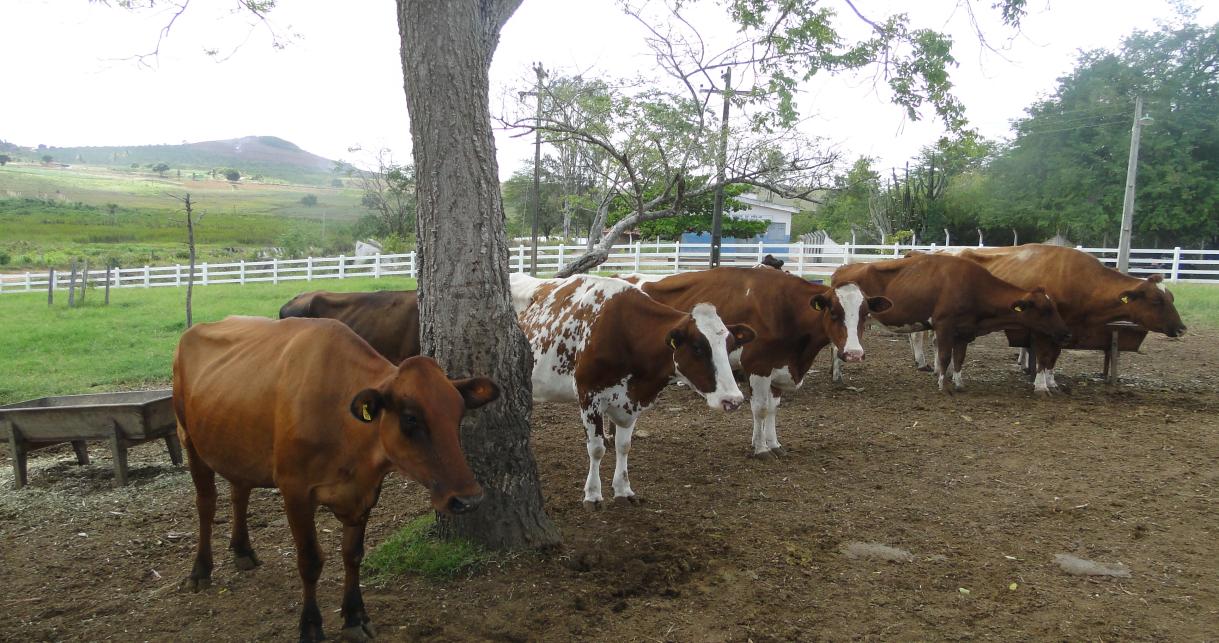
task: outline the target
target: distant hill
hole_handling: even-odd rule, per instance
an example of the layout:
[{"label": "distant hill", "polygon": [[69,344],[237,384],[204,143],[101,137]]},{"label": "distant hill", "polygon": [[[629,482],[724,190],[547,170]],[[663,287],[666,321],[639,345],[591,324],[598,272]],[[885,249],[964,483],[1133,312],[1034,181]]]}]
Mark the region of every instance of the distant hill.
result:
[{"label": "distant hill", "polygon": [[249,136],[241,138],[169,145],[81,147],[47,147],[29,148],[8,144],[9,154],[34,160],[49,154],[56,162],[120,167],[145,166],[166,163],[173,170],[207,172],[213,169],[235,168],[245,176],[260,175],[294,182],[323,184],[328,181],[335,162],[304,150],[289,141],[273,136]]}]

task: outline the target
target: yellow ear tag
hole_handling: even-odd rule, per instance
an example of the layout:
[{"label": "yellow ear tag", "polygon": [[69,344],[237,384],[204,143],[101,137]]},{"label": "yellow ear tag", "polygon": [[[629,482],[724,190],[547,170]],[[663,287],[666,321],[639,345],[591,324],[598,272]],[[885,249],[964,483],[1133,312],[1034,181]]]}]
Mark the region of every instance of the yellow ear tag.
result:
[{"label": "yellow ear tag", "polygon": [[1124,304],[1128,304],[1130,300],[1129,296],[1124,295],[1120,297],[1120,301]]},{"label": "yellow ear tag", "polygon": [[1013,308],[1015,312],[1021,312],[1023,311],[1023,307],[1019,305],[1017,305],[1013,307]]},{"label": "yellow ear tag", "polygon": [[372,417],[368,404],[364,403],[361,409],[363,419],[367,422],[371,422],[373,418]]},{"label": "yellow ear tag", "polygon": [[669,338],[669,344],[673,350],[676,350],[677,348],[676,342],[674,338]]},{"label": "yellow ear tag", "polygon": [[819,311],[823,309],[822,305],[819,301],[815,301],[814,304],[814,308]]}]

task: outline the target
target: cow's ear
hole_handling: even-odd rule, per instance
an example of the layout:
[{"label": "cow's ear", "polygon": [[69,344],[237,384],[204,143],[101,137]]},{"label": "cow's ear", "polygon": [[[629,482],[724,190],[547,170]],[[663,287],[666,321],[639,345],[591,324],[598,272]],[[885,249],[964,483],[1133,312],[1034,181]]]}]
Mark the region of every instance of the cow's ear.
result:
[{"label": "cow's ear", "polygon": [[867,305],[870,313],[882,313],[888,310],[892,307],[892,302],[887,297],[881,296],[867,298]]},{"label": "cow's ear", "polygon": [[1159,274],[1152,274],[1146,278],[1146,281],[1153,284],[1157,284],[1163,282],[1163,275]]},{"label": "cow's ear", "polygon": [[816,310],[820,311],[827,310],[831,307],[831,302],[829,298],[822,294],[817,294],[810,301],[810,306]]},{"label": "cow's ear", "polygon": [[1119,302],[1122,304],[1128,304],[1130,301],[1140,299],[1145,295],[1137,289],[1123,291],[1119,297]]},{"label": "cow's ear", "polygon": [[350,405],[350,413],[358,420],[365,423],[370,423],[378,417],[384,406],[384,400],[380,392],[375,389],[365,389],[356,394]]},{"label": "cow's ear", "polygon": [[674,328],[667,333],[666,344],[673,350],[677,350],[687,339],[686,335],[682,329],[678,328]]},{"label": "cow's ear", "polygon": [[477,377],[461,380],[452,380],[452,385],[462,394],[467,410],[474,410],[499,398],[500,390],[496,383],[490,379],[483,377]]},{"label": "cow's ear", "polygon": [[728,331],[732,334],[737,345],[747,344],[756,338],[756,333],[752,328],[744,324],[735,324],[727,326]]},{"label": "cow's ear", "polygon": [[1019,313],[1023,312],[1027,309],[1032,307],[1032,301],[1027,299],[1018,300],[1012,304],[1011,309],[1015,312]]}]

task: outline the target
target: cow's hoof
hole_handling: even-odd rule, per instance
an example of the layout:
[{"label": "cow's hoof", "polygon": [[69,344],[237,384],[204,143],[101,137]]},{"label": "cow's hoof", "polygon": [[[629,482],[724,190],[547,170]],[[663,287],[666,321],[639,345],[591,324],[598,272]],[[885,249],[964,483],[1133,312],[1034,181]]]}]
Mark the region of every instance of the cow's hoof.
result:
[{"label": "cow's hoof", "polygon": [[933,372],[933,367],[929,365],[924,365],[926,366],[921,366],[917,367],[917,370],[921,372]]},{"label": "cow's hoof", "polygon": [[188,577],[182,581],[179,587],[180,592],[187,592],[196,593],[200,591],[208,589],[211,585],[211,578],[198,578]]},{"label": "cow's hoof", "polygon": [[249,571],[254,569],[258,566],[262,564],[260,560],[258,560],[255,554],[252,552],[247,555],[240,555],[234,558],[235,566],[241,571]]},{"label": "cow's hoof", "polygon": [[777,446],[770,450],[772,454],[778,457],[786,457],[789,453],[781,446]]},{"label": "cow's hoof", "polygon": [[626,506],[644,504],[643,498],[635,495],[630,496],[615,496],[614,501],[615,505]]},{"label": "cow's hoof", "polygon": [[759,452],[755,452],[749,456],[754,459],[766,461],[776,459],[777,457],[773,452],[769,450]]},{"label": "cow's hoof", "polygon": [[327,640],[321,625],[316,626],[309,626],[307,630],[302,630],[300,636],[299,641],[302,643],[318,643]]},{"label": "cow's hoof", "polygon": [[1035,396],[1042,398],[1048,398],[1052,396],[1051,390],[1045,389],[1035,389],[1034,392]]},{"label": "cow's hoof", "polygon": [[375,629],[369,621],[360,625],[356,625],[344,628],[341,632],[339,640],[344,641],[362,643],[376,638],[376,634]]},{"label": "cow's hoof", "polygon": [[595,501],[590,500],[586,500],[582,503],[585,510],[589,512],[595,512],[600,511],[604,508],[603,506],[603,502],[599,500]]}]

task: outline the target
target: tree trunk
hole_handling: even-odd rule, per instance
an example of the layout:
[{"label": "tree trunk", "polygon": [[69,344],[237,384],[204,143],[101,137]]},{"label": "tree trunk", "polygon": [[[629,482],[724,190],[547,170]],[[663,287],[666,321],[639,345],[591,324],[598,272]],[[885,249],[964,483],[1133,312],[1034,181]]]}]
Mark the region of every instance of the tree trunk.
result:
[{"label": "tree trunk", "polygon": [[501,388],[501,400],[467,416],[460,435],[469,463],[485,489],[486,498],[477,511],[455,516],[441,516],[438,522],[442,535],[468,538],[498,549],[557,545],[560,534],[544,511],[536,464],[530,448],[531,351],[510,304],[508,277],[508,248],[490,115],[488,70],[502,27],[522,0],[397,0],[402,63],[417,175],[417,228],[419,243],[419,305],[423,353],[433,356],[452,377],[483,375],[493,378]]}]

